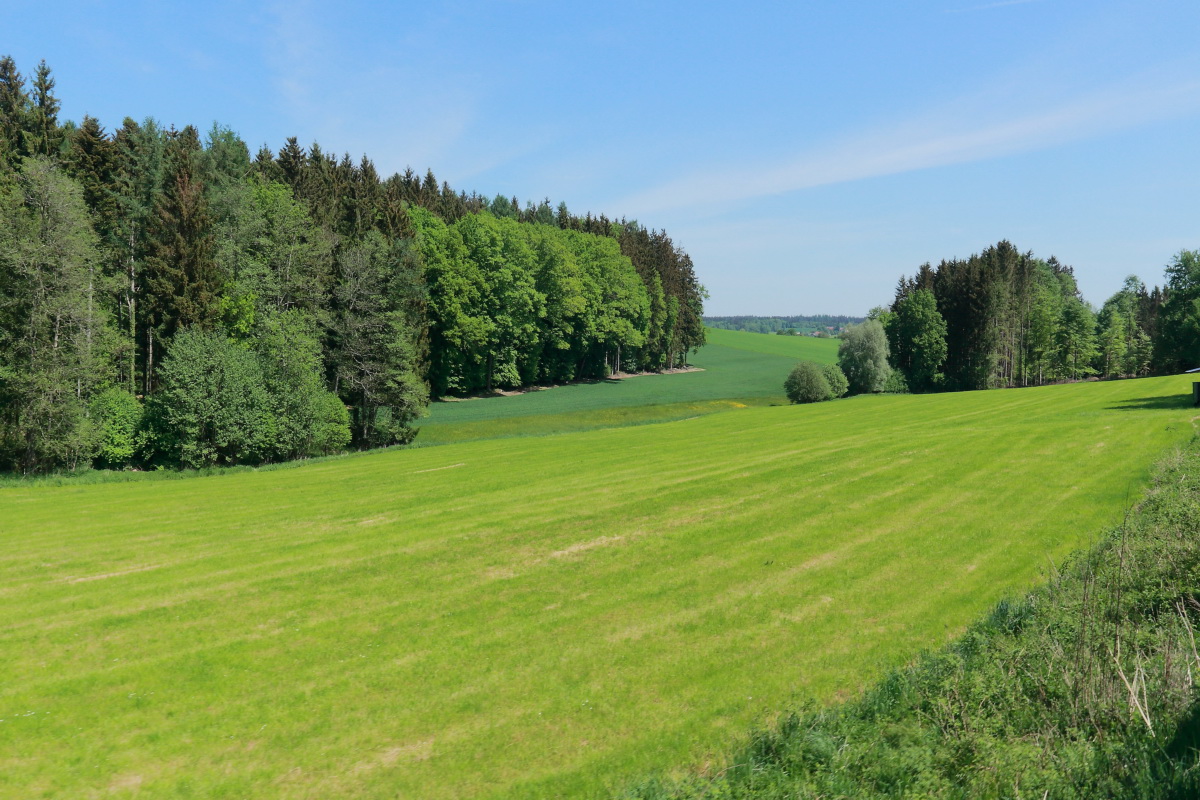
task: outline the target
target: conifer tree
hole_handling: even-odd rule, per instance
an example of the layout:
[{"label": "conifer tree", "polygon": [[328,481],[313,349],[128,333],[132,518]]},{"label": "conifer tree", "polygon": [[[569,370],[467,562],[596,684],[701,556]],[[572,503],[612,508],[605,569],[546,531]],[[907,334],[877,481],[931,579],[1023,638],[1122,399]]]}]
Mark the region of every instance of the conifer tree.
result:
[{"label": "conifer tree", "polygon": [[84,200],[92,212],[98,227],[109,230],[113,227],[116,210],[112,187],[115,181],[116,155],[115,145],[108,137],[97,119],[85,114],[82,124],[73,132],[66,158],[67,168],[82,187]]},{"label": "conifer tree", "polygon": [[57,157],[62,137],[57,118],[61,102],[52,94],[56,83],[46,62],[42,60],[38,66],[32,86],[30,101],[30,108],[24,133],[25,141],[24,152],[31,155],[40,155],[50,158]]},{"label": "conifer tree", "polygon": [[0,59],[0,161],[14,169],[19,159],[24,153],[24,133],[29,113],[29,98],[26,92],[24,78],[11,57],[5,56]]},{"label": "conifer tree", "polygon": [[154,352],[156,338],[160,350],[180,329],[190,327],[208,328],[215,322],[219,314],[219,294],[224,281],[214,258],[213,228],[203,182],[199,176],[201,149],[196,129],[189,126],[171,137],[167,150],[165,185],[157,200],[152,224],[151,251],[147,263],[147,281],[149,337],[147,344],[147,372],[152,377],[156,360],[162,355]]}]

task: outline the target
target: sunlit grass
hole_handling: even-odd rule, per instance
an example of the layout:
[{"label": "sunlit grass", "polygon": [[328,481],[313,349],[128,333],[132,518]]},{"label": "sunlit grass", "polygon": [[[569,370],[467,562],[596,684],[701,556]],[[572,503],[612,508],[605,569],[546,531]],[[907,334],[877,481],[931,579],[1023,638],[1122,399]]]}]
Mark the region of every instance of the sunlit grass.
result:
[{"label": "sunlit grass", "polygon": [[783,381],[798,360],[836,363],[838,341],[830,339],[769,335],[714,329],[707,329],[709,343],[690,359],[699,371],[628,378],[555,387],[513,396],[434,403],[429,417],[422,420],[417,444],[439,443],[505,436],[540,435],[679,419],[721,411],[788,402],[783,391]]},{"label": "sunlit grass", "polygon": [[650,771],[702,762],[707,752],[725,752],[750,722],[800,697],[827,700],[856,690],[885,668],[947,638],[1000,597],[1021,588],[1119,516],[1144,483],[1149,462],[1165,447],[1192,435],[1189,381],[1169,378],[963,394],[867,397],[802,407],[754,408],[661,424],[369,454],[290,469],[151,483],[6,488],[0,496],[0,797],[428,797],[575,796],[599,791]]}]

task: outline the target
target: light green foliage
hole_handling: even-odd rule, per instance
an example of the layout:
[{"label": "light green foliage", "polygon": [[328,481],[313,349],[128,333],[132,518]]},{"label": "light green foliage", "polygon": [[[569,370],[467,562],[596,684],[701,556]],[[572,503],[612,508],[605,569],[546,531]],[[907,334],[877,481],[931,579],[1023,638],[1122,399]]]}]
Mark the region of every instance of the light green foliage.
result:
[{"label": "light green foliage", "polygon": [[822,366],[823,374],[830,388],[830,392],[833,399],[839,398],[847,394],[849,390],[849,383],[842,369],[836,364],[826,364]]},{"label": "light green foliage", "polygon": [[851,394],[882,392],[892,371],[888,363],[888,344],[883,325],[878,319],[869,319],[862,324],[850,327],[843,331],[838,351],[838,363],[847,379]]},{"label": "light green foliage", "polygon": [[519,364],[520,354],[533,348],[538,337],[538,319],[544,314],[542,298],[535,288],[532,256],[522,237],[519,223],[507,218],[498,219],[488,214],[466,216],[454,226],[462,239],[465,259],[479,272],[481,291],[479,311],[490,322],[480,356],[483,370],[482,385],[488,391],[495,386],[514,387],[523,383]]},{"label": "light green foliage", "polygon": [[289,187],[254,176],[248,181],[231,183],[217,195],[218,227],[216,259],[222,271],[234,279],[225,292],[225,307],[241,311],[234,319],[243,319],[245,315],[241,308],[248,299],[257,315],[296,309],[315,316],[324,310],[330,289],[332,242],[311,220],[303,204],[295,199]]},{"label": "light green foliage", "polygon": [[48,161],[40,157],[23,160],[15,188],[0,194],[0,345],[0,463],[28,472],[87,463],[94,453],[94,431],[85,411],[94,387],[103,380],[106,351],[110,344],[109,321],[98,300],[104,286],[100,273],[96,238],[89,222],[80,187]]},{"label": "light green foliage", "polygon": [[809,403],[822,402],[833,398],[834,394],[824,370],[821,366],[811,362],[801,362],[794,367],[787,377],[784,383],[785,394],[792,403]]},{"label": "light green foliage", "polygon": [[480,364],[485,360],[487,345],[492,336],[493,323],[486,315],[483,304],[486,293],[484,278],[475,264],[467,259],[464,245],[459,232],[425,209],[417,208],[411,210],[410,216],[417,233],[417,240],[424,264],[429,296],[430,335],[433,345],[434,359],[430,369],[429,379],[434,396],[466,392],[478,385]]},{"label": "light green foliage", "polygon": [[176,336],[159,372],[160,390],[148,399],[146,413],[147,427],[145,449],[150,460],[196,468],[220,464],[255,463],[268,458],[276,440],[276,423],[260,365],[254,354],[218,333],[187,329]]},{"label": "light green foliage", "polygon": [[[585,277],[584,290],[588,300],[588,315],[580,344],[581,377],[602,377],[614,372],[621,358],[621,350],[634,351],[643,345],[650,314],[650,298],[628,259],[621,255],[618,243],[608,238],[593,236],[573,231],[562,231],[565,242],[579,263]],[[631,364],[636,365],[636,352],[628,352]]]},{"label": "light green foliage", "polygon": [[325,388],[321,372],[321,351],[312,322],[296,309],[270,316],[261,323],[253,340],[263,378],[263,386],[269,397],[273,424],[270,452],[272,458],[281,460],[328,454],[342,449],[350,443],[349,415],[343,403]]},{"label": "light green foliage", "polygon": [[[187,480],[4,488],[0,552],[20,554],[0,561],[0,653],[3,659],[0,795],[74,797],[141,778],[140,794],[154,797],[285,795],[323,798],[599,796],[657,769],[689,769],[792,701],[849,695],[924,649],[939,647],[1001,598],[1022,590],[1105,527],[1119,521],[1158,451],[1192,436],[1189,381],[1173,377],[990,392],[864,397],[803,407],[757,408],[658,425],[357,455],[294,468]],[[630,379],[669,382],[689,375]]]},{"label": "light green foliage", "polygon": [[100,467],[120,469],[127,466],[133,461],[137,448],[137,436],[143,416],[143,406],[135,396],[120,388],[110,388],[98,394],[90,401],[88,413],[96,434],[97,462]]},{"label": "light green foliage", "polygon": [[312,426],[308,442],[307,455],[326,455],[342,451],[351,443],[352,437],[350,429],[351,419],[348,407],[332,392],[322,391],[312,396]]},{"label": "light green foliage", "polygon": [[425,268],[434,359],[430,372],[431,388],[435,396],[514,387],[535,382],[604,377],[620,368],[637,368],[649,333],[662,337],[670,314],[661,294],[661,281],[651,283],[652,294],[613,238],[482,214],[468,215],[450,226],[420,208],[411,211]]},{"label": "light green foliage", "polygon": [[1060,281],[1065,284],[1056,340],[1057,348],[1057,364],[1059,374],[1070,379],[1079,379],[1095,373],[1092,363],[1099,353],[1096,342],[1096,315],[1090,306],[1077,295],[1073,275],[1064,273],[1059,276]]},{"label": "light green foliage", "polygon": [[1135,275],[1127,277],[1123,288],[1107,300],[1097,317],[1097,345],[1099,352],[1099,371],[1106,376],[1142,376],[1149,370],[1152,359],[1152,341],[1139,322],[1139,300],[1146,295],[1145,285]]}]

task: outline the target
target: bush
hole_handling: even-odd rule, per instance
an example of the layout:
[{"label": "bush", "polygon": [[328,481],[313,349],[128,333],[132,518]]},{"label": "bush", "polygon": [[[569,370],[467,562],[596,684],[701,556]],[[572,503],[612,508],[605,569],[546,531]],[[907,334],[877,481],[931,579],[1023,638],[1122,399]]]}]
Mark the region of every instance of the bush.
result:
[{"label": "bush", "polygon": [[130,464],[137,448],[137,434],[143,415],[142,405],[135,396],[122,389],[111,388],[95,396],[89,405],[89,414],[96,431],[97,443],[96,465],[109,468],[123,468]]},{"label": "bush", "polygon": [[310,455],[328,455],[345,449],[351,443],[350,415],[347,407],[334,393],[326,391],[314,398],[314,418]]},{"label": "bush", "polygon": [[839,398],[843,396],[847,393],[849,388],[847,379],[841,368],[835,364],[831,364],[823,366],[823,373],[830,387],[832,398]]},{"label": "bush", "polygon": [[186,329],[176,336],[158,374],[162,388],[148,399],[143,447],[150,459],[195,468],[220,464],[257,463],[266,459],[276,438],[276,426],[260,366],[254,355],[220,334]]},{"label": "bush", "polygon": [[834,395],[829,382],[822,367],[812,362],[800,362],[793,369],[785,381],[784,386],[786,395],[792,403],[807,403],[820,402],[831,399]]},{"label": "bush", "polygon": [[882,391],[883,393],[898,394],[905,394],[910,393],[910,388],[903,373],[898,370],[892,370],[884,384]]},{"label": "bush", "polygon": [[849,327],[843,332],[838,354],[839,364],[847,378],[852,393],[877,393],[883,391],[891,371],[888,361],[889,352],[887,338],[882,324],[877,320],[868,320],[862,324]]}]

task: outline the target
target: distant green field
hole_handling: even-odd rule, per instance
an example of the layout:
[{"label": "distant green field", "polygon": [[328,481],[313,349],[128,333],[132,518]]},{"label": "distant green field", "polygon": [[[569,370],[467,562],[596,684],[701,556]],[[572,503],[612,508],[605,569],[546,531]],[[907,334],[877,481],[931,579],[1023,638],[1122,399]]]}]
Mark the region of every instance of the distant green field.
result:
[{"label": "distant green field", "polygon": [[864,397],[808,406],[757,408],[664,424],[534,438],[501,439],[358,456],[294,469],[188,480],[0,489],[0,797],[451,798],[579,796],[601,792],[652,770],[692,763],[727,749],[750,722],[799,698],[832,699],[855,691],[886,668],[948,638],[997,599],[1022,587],[1119,517],[1145,481],[1147,465],[1159,451],[1192,435],[1189,382],[1179,377],[960,394]]},{"label": "distant green field", "polygon": [[618,380],[568,385],[513,396],[434,403],[429,418],[422,420],[418,443],[439,443],[505,436],[536,435],[681,419],[748,406],[787,402],[781,386],[791,368],[799,359],[836,364],[838,340],[771,335],[707,329],[708,342],[690,361],[703,371],[662,375],[647,375]]}]

